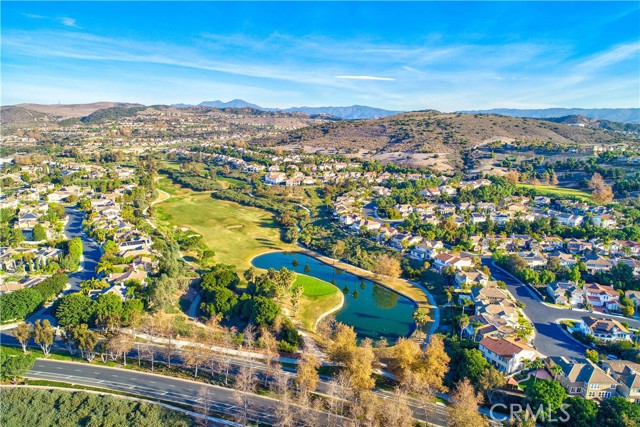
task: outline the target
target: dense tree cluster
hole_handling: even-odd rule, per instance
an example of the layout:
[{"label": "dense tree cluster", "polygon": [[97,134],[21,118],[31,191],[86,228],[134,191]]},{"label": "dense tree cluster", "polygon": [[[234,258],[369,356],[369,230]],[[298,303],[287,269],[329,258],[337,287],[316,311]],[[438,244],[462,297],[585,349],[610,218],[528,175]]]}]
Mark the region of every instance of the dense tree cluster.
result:
[{"label": "dense tree cluster", "polygon": [[44,390],[24,388],[2,388],[0,392],[0,424],[8,426],[13,425],[17,426],[36,425],[44,427],[62,426],[67,427],[83,425],[89,426],[98,425],[105,427],[136,426],[159,427],[167,426],[184,427],[191,427],[196,425],[193,419],[178,412],[172,411],[160,406],[134,400],[128,400],[106,395],[100,395],[81,392],[73,392],[57,390]]},{"label": "dense tree cluster", "polygon": [[68,276],[62,273],[58,273],[31,287],[0,295],[0,311],[3,321],[22,319],[34,312],[41,304],[48,301],[63,290],[68,282]]}]

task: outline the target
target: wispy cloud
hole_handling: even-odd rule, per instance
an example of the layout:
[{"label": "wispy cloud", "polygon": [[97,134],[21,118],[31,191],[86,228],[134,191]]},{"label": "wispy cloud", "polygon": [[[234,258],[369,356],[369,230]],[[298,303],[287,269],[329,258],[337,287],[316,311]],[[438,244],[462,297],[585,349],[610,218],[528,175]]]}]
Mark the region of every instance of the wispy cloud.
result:
[{"label": "wispy cloud", "polygon": [[73,28],[82,28],[78,25],[77,24],[76,19],[75,19],[68,17],[58,17],[57,20],[65,26]]},{"label": "wispy cloud", "polygon": [[382,81],[395,81],[395,78],[383,77],[372,76],[364,75],[340,75],[334,77],[338,79],[357,80],[361,80]]},{"label": "wispy cloud", "polygon": [[79,26],[76,19],[66,16],[55,16],[55,17],[36,14],[26,13],[21,14],[29,19],[46,20],[56,22],[64,26],[77,29],[83,28]]}]

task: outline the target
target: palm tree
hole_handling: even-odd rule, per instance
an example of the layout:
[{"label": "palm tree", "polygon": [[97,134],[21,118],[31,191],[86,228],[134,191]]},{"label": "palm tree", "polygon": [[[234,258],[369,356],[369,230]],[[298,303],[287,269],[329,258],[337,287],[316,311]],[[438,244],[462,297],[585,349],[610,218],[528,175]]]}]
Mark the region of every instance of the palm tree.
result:
[{"label": "palm tree", "polygon": [[103,272],[106,274],[110,273],[113,267],[112,263],[110,261],[106,260],[102,260],[98,262],[96,269],[96,273],[99,274]]},{"label": "palm tree", "polygon": [[413,313],[413,319],[416,324],[419,331],[423,332],[422,329],[429,319],[429,316],[427,312],[421,308],[417,308]]},{"label": "palm tree", "polygon": [[563,372],[561,367],[558,365],[554,365],[550,368],[554,378],[555,379]]}]

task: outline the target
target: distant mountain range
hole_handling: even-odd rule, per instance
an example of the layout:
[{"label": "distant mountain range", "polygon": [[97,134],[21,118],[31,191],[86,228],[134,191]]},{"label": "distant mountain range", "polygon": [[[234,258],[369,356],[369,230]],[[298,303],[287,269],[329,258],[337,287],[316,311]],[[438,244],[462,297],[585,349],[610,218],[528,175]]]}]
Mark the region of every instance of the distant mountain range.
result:
[{"label": "distant mountain range", "polygon": [[[224,102],[219,100],[213,101],[206,101],[196,105],[217,108],[251,108],[266,111],[301,112],[311,115],[329,115],[349,120],[362,119],[372,119],[385,117],[401,113],[401,111],[393,111],[373,107],[356,105],[344,107],[295,107],[283,109],[269,108],[259,106],[240,99],[235,99],[228,102]],[[190,107],[195,106],[188,104],[174,104],[175,107]]]},{"label": "distant mountain range", "polygon": [[515,117],[542,118],[542,119],[563,117],[570,116],[583,116],[588,118],[606,120],[615,122],[640,124],[640,108],[610,108],[594,109],[572,108],[525,109],[502,109],[478,110],[466,110],[460,111],[460,113],[481,114],[492,114]]}]

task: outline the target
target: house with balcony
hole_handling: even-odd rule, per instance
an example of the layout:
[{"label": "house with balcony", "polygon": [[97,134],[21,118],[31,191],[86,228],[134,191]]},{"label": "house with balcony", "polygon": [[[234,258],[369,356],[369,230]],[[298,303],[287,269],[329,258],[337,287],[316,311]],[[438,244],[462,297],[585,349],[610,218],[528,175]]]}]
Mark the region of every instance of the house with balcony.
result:
[{"label": "house with balcony", "polygon": [[617,320],[609,318],[610,319],[593,318],[595,317],[584,317],[577,323],[577,330],[586,335],[590,335],[598,340],[607,341],[632,341],[631,334],[628,329]]},{"label": "house with balcony", "polygon": [[602,285],[597,283],[585,283],[583,289],[584,291],[585,301],[595,308],[604,308],[609,311],[613,311],[617,312],[621,310],[620,296],[618,292],[611,286]]}]

